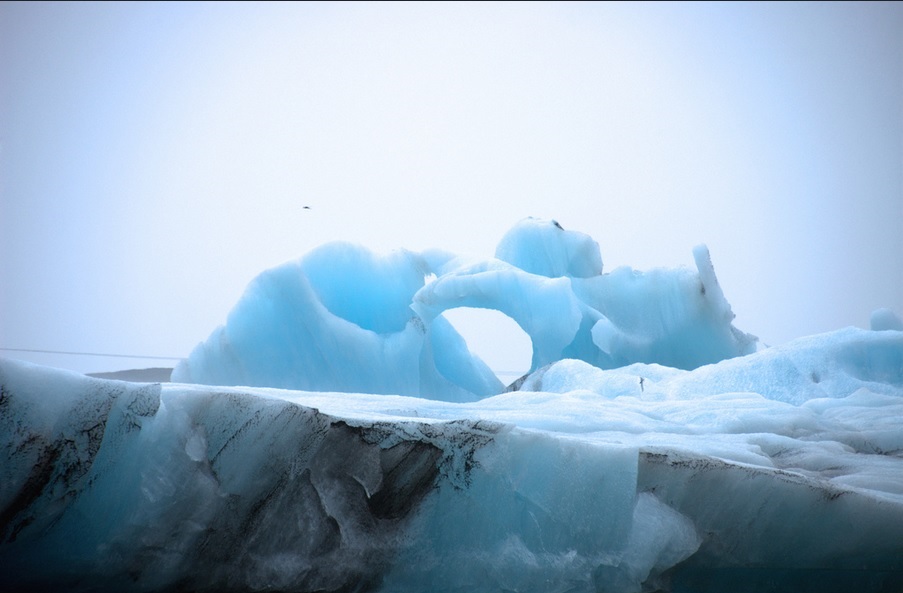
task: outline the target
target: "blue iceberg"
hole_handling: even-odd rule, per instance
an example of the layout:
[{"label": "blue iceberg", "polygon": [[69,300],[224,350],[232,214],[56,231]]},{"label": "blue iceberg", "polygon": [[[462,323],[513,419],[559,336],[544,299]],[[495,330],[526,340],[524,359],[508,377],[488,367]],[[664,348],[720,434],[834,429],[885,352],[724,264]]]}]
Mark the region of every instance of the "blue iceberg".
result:
[{"label": "blue iceberg", "polygon": [[317,249],[302,258],[260,274],[250,285],[224,325],[213,332],[173,373],[173,381],[221,385],[263,386],[307,390],[398,394],[450,401],[473,401],[505,390],[485,362],[470,353],[464,340],[441,314],[451,308],[470,307],[497,310],[512,318],[531,338],[533,350],[531,371],[565,358],[579,359],[605,370],[637,362],[656,363],[687,369],[755,351],[757,339],[734,328],[733,314],[719,286],[706,247],[693,250],[697,269],[658,269],[643,273],[625,267],[603,275],[599,245],[586,234],[564,230],[556,221],[522,220],[503,237],[493,259],[476,261],[436,250],[419,253],[398,251],[382,256],[356,245],[336,242]]},{"label": "blue iceberg", "polygon": [[[173,371],[173,382],[131,384],[0,358],[0,591],[268,591],[483,592],[692,593],[782,591],[903,591],[903,332],[893,311],[875,312],[871,330],[846,328],[767,349],[732,325],[733,314],[718,285],[706,248],[694,249],[696,269],[603,272],[598,246],[590,237],[530,218],[507,233],[492,260],[472,260],[437,250],[377,255],[357,245],[331,244],[255,278],[227,321]],[[516,320],[533,342],[532,372],[506,389],[441,314],[460,305],[496,309]]]}]

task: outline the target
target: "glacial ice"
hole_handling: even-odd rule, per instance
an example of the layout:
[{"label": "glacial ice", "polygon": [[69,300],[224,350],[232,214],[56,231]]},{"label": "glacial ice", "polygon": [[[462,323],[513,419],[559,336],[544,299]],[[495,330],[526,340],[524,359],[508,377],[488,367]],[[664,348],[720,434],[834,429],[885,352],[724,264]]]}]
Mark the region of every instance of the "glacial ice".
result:
[{"label": "glacial ice", "polygon": [[7,360],[0,362],[0,434],[6,435],[0,459],[0,589],[302,591],[337,590],[412,591],[685,591],[758,590],[755,583],[779,583],[788,590],[857,591],[901,590],[903,574],[903,332],[846,329],[688,371],[641,363],[606,371],[577,360],[561,360],[530,375],[519,390],[465,403],[386,395],[107,381]]},{"label": "glacial ice", "polygon": [[[333,243],[258,277],[220,328],[174,373],[175,383],[128,383],[0,359],[0,591],[295,591],[616,593],[881,592],[903,591],[903,334],[890,311],[873,314],[871,330],[847,328],[756,351],[754,338],[735,329],[705,248],[694,249],[697,270],[603,271],[597,244],[587,237],[542,221],[526,220],[505,235],[493,260],[479,261],[437,250],[376,255],[361,247]],[[506,392],[441,314],[461,304],[500,310],[519,323],[534,341],[533,371]]]},{"label": "glacial ice", "polygon": [[267,271],[253,280],[225,323],[173,370],[173,380],[200,384],[261,386],[308,390],[397,394],[452,401],[472,401],[505,390],[488,366],[468,350],[466,342],[442,316],[444,311],[462,306],[497,310],[511,317],[531,338],[533,349],[531,371],[565,358],[583,360],[600,368],[614,368],[637,362],[656,363],[687,369],[755,351],[757,340],[732,326],[733,314],[717,282],[707,248],[698,246],[693,253],[697,269],[656,269],[643,273],[624,267],[603,275],[599,245],[586,234],[563,229],[557,222],[528,218],[518,223],[502,239],[492,260],[474,260],[435,250],[419,253],[401,250],[380,256],[361,246],[340,242],[324,245],[298,260]]}]

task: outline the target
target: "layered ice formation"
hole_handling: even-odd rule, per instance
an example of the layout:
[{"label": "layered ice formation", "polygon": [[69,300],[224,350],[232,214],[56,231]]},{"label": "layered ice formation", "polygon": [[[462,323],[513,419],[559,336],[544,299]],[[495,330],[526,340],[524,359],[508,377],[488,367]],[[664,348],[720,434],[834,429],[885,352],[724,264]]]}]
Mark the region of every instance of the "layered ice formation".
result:
[{"label": "layered ice formation", "polygon": [[637,362],[654,363],[687,369],[755,351],[757,340],[732,326],[733,314],[719,286],[706,247],[693,250],[697,269],[656,269],[643,273],[624,267],[603,275],[599,245],[586,234],[565,230],[556,222],[527,218],[516,225],[501,240],[494,259],[475,261],[437,250],[418,253],[402,250],[379,256],[361,246],[337,242],[320,247],[299,260],[267,271],[254,279],[225,322],[174,371],[173,381],[207,384],[262,386],[296,389],[397,394],[452,401],[471,401],[503,391],[504,387],[484,362],[474,355],[442,313],[460,306],[498,310],[513,319],[531,339],[533,350],[531,371],[565,358],[582,360],[602,369],[613,368]]},{"label": "layered ice formation", "polygon": [[[871,330],[849,328],[755,351],[755,339],[734,329],[705,248],[695,250],[697,270],[603,271],[598,246],[588,237],[542,221],[526,220],[504,237],[493,260],[474,262],[439,251],[377,255],[353,245],[333,244],[256,278],[227,321],[173,373],[182,383],[127,383],[0,359],[0,591],[131,592],[253,591],[419,593],[485,592],[592,593],[903,592],[903,327],[893,311],[875,311]],[[441,315],[461,305],[494,308],[517,320],[534,342],[533,370],[507,392]]]},{"label": "layered ice formation", "polygon": [[901,591],[903,580],[903,332],[846,329],[688,371],[642,363],[606,371],[577,360],[562,360],[528,376],[521,389],[465,404],[399,396],[107,381],[11,361],[0,361],[0,589],[79,591],[343,591],[424,592],[480,591],[691,592],[787,590],[800,591]]}]

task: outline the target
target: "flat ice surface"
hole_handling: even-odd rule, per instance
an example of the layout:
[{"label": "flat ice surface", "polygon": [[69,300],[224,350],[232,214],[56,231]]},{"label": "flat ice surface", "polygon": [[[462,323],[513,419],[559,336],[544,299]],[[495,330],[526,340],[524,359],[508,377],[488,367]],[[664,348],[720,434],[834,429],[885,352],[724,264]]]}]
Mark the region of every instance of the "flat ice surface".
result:
[{"label": "flat ice surface", "polygon": [[768,586],[797,591],[897,591],[903,581],[903,331],[848,328],[689,371],[643,363],[606,371],[571,358],[543,367],[525,379],[520,390],[463,403],[390,395],[107,381],[6,360],[0,361],[0,436],[0,589],[161,591],[180,590],[265,591],[375,590],[388,592],[483,591],[760,591]]}]

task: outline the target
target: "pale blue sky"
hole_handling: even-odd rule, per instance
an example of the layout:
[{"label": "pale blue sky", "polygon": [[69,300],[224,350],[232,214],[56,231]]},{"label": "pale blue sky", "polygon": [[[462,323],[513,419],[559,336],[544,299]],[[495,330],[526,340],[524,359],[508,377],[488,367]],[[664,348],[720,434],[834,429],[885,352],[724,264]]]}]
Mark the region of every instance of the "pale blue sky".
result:
[{"label": "pale blue sky", "polygon": [[[182,356],[220,324],[253,275],[334,239],[349,239],[376,249],[437,247],[488,257],[506,229],[525,216],[553,218],[598,240],[606,268],[693,265],[692,246],[706,242],[739,327],[772,344],[849,325],[867,326],[873,308],[903,309],[903,7],[898,3],[426,4],[200,4],[182,3],[1,3],[0,22],[0,347]],[[164,361],[2,354],[84,371],[170,364]]]}]

